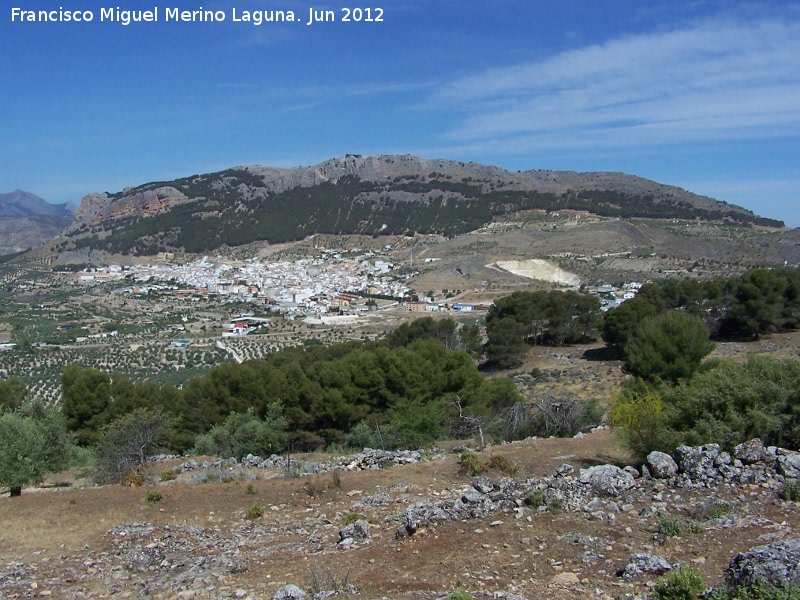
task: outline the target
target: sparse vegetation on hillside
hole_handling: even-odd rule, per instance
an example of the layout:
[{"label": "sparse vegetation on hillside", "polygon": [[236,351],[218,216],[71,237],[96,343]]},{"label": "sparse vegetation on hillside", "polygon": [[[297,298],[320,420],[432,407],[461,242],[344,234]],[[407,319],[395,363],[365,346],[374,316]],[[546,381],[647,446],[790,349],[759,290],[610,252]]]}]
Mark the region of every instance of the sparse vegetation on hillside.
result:
[{"label": "sparse vegetation on hillside", "polygon": [[668,451],[682,443],[693,445],[717,442],[730,451],[736,445],[757,437],[769,444],[792,448],[800,448],[800,364],[796,359],[780,360],[766,356],[753,355],[744,365],[729,359],[712,361],[700,369],[693,377],[673,386],[664,384],[652,385],[633,379],[622,388],[611,409],[611,424],[620,428],[632,450],[641,458],[653,450]]},{"label": "sparse vegetation on hillside", "polygon": [[205,252],[225,245],[236,246],[259,240],[275,243],[301,239],[312,234],[406,235],[416,233],[438,233],[451,236],[475,230],[496,217],[513,212],[535,209],[549,211],[570,210],[587,211],[601,216],[727,220],[743,225],[782,226],[781,222],[762,218],[743,210],[725,207],[703,208],[685,200],[614,190],[587,189],[560,193],[504,189],[505,183],[467,178],[457,181],[450,176],[434,172],[425,177],[410,176],[368,181],[353,175],[347,175],[309,187],[298,187],[278,192],[269,192],[262,177],[245,170],[232,169],[216,173],[193,176],[169,182],[155,182],[111,195],[113,200],[167,186],[177,189],[194,201],[176,205],[166,212],[153,216],[126,216],[70,232],[73,245],[78,248],[97,248],[124,254],[154,254],[160,251],[179,248],[189,252]]}]

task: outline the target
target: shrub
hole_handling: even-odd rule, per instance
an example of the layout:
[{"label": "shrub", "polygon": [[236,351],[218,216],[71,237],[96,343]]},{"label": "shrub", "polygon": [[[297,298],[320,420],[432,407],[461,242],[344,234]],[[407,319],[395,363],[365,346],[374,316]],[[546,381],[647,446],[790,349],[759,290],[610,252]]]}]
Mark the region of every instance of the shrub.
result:
[{"label": "shrub", "polygon": [[487,470],[488,464],[485,462],[475,453],[466,451],[460,455],[460,463],[461,469],[471,476],[479,475]]},{"label": "shrub", "polygon": [[255,488],[251,482],[250,484],[248,484],[245,490],[245,493],[249,495],[254,495],[257,493]]},{"label": "shrub", "polygon": [[145,466],[148,458],[166,446],[172,432],[173,420],[160,409],[145,409],[138,409],[119,418],[102,430],[101,437],[97,447],[97,480],[102,483],[124,483],[126,478],[139,467]]},{"label": "shrub", "polygon": [[795,480],[791,481],[787,481],[784,486],[781,496],[784,500],[795,502],[800,501],[800,483]]},{"label": "shrub", "polygon": [[753,585],[743,586],[732,589],[723,588],[714,590],[708,598],[710,600],[800,600],[800,587],[794,586],[789,586],[777,588],[768,587],[760,581],[756,581]]},{"label": "shrub", "polygon": [[793,448],[800,446],[800,394],[800,361],[793,359],[777,359],[767,356],[750,356],[744,365],[729,359],[710,361],[688,383],[663,391],[664,403],[671,408],[667,411],[666,426],[677,434],[673,448],[681,443],[692,445],[719,442],[729,451],[738,444],[757,437],[763,440],[765,444]]},{"label": "shrub", "polygon": [[709,330],[700,318],[675,310],[671,310],[644,319],[627,340],[624,347],[626,362],[629,371],[642,378],[653,381],[660,380],[675,383],[682,379],[689,379],[699,366],[703,358],[714,349],[714,344],[709,341]]},{"label": "shrub", "polygon": [[613,399],[610,414],[610,423],[621,436],[625,443],[636,457],[642,460],[652,451],[670,449],[669,445],[670,439],[666,424],[665,404],[659,392],[640,381],[636,380],[623,386]]},{"label": "shrub", "polygon": [[304,484],[304,490],[306,491],[307,495],[313,498],[317,498],[323,496],[327,487],[325,486],[317,475],[315,477],[308,479]]},{"label": "shrub", "polygon": [[705,532],[705,526],[701,523],[695,520],[688,520],[688,526],[689,532],[693,534],[701,534]]},{"label": "shrub", "polygon": [[513,476],[517,474],[518,470],[517,466],[511,463],[504,455],[498,454],[492,454],[489,463],[489,468],[498,470],[508,475]]},{"label": "shrub", "polygon": [[701,519],[707,521],[714,519],[718,519],[732,513],[734,507],[733,503],[720,500],[712,499],[710,502],[704,503],[694,512],[694,517],[697,519]]},{"label": "shrub", "polygon": [[374,431],[366,421],[361,421],[354,427],[350,431],[345,437],[345,445],[351,448],[361,449],[367,447],[374,448],[383,446],[376,431]]},{"label": "shrub", "polygon": [[533,417],[532,427],[534,435],[546,437],[554,436],[559,437],[571,437],[587,426],[599,424],[602,418],[603,412],[598,403],[594,398],[582,402],[571,396],[567,395],[557,397],[550,395],[534,403],[536,411]]},{"label": "shrub", "polygon": [[526,504],[532,508],[537,509],[542,506],[546,504],[545,494],[543,490],[533,490],[526,495],[525,500]]},{"label": "shrub", "polygon": [[473,596],[467,592],[461,591],[454,591],[447,596],[447,600],[473,600]]},{"label": "shrub", "polygon": [[310,592],[316,597],[329,597],[330,595],[339,596],[350,597],[358,591],[353,585],[349,583],[349,569],[344,575],[340,575],[335,572],[329,567],[322,567],[312,566],[310,576]]},{"label": "shrub", "polygon": [[341,475],[338,470],[334,470],[331,476],[331,480],[328,486],[332,489],[341,489]]},{"label": "shrub", "polygon": [[0,412],[0,486],[9,488],[11,496],[19,496],[24,485],[41,480],[45,474],[59,471],[67,466],[70,455],[71,443],[65,427],[63,418],[59,412],[35,401],[26,403],[12,412]]},{"label": "shrub", "polygon": [[561,499],[557,498],[553,498],[547,503],[548,511],[553,514],[559,514],[563,509],[563,503]]},{"label": "shrub", "polygon": [[212,428],[208,433],[198,436],[195,447],[195,453],[199,455],[215,455],[225,458],[242,458],[248,454],[266,456],[283,448],[287,440],[287,423],[283,416],[283,405],[277,402],[269,405],[268,412],[264,419],[259,419],[251,409],[244,413],[231,413],[223,423]]},{"label": "shrub", "polygon": [[163,494],[155,490],[148,490],[146,496],[146,502],[149,504],[154,504],[163,500],[164,498]]},{"label": "shrub", "polygon": [[343,525],[349,525],[355,522],[364,518],[361,514],[354,512],[345,513],[342,517]]},{"label": "shrub", "polygon": [[679,537],[683,535],[685,523],[681,517],[664,514],[659,517],[657,525],[657,530],[664,538]]},{"label": "shrub", "polygon": [[673,571],[670,575],[667,581],[659,583],[654,590],[654,596],[659,600],[692,600],[698,597],[705,589],[705,584],[703,579],[698,570],[693,568],[686,568],[682,567],[677,571]]},{"label": "shrub", "polygon": [[255,503],[245,512],[245,518],[249,520],[254,520],[260,518],[264,515],[265,511],[262,505]]},{"label": "shrub", "polygon": [[161,471],[160,476],[160,480],[163,482],[174,481],[177,477],[177,473],[172,469]]}]

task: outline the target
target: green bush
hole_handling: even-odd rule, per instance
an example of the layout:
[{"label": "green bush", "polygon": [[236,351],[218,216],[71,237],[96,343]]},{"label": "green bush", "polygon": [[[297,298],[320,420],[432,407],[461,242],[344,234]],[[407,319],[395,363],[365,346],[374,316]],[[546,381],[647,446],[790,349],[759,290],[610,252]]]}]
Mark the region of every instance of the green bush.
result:
[{"label": "green bush", "polygon": [[23,486],[41,481],[45,474],[59,471],[68,466],[72,444],[66,429],[63,418],[59,412],[37,401],[25,402],[16,410],[5,412],[0,411],[0,486],[8,487],[12,496],[19,496]]},{"label": "green bush", "polygon": [[660,600],[692,600],[698,597],[705,589],[705,584],[703,579],[698,570],[693,568],[686,568],[682,567],[677,571],[673,571],[665,582],[658,583],[654,591],[654,597]]},{"label": "green bush", "polygon": [[525,503],[533,509],[537,509],[542,506],[546,505],[546,499],[545,494],[543,490],[533,490],[526,495],[525,499]]},{"label": "green bush", "polygon": [[283,406],[279,403],[274,403],[269,406],[267,414],[264,419],[259,419],[251,409],[243,413],[231,413],[223,423],[214,427],[208,433],[198,436],[194,452],[199,455],[215,455],[225,458],[233,458],[241,459],[248,454],[267,456],[283,448],[287,439],[287,423],[283,416]]},{"label": "green bush", "polygon": [[634,380],[622,386],[613,399],[609,415],[609,422],[621,436],[624,442],[635,456],[642,460],[653,450],[670,450],[670,431],[667,425],[666,405],[660,392],[639,380]]},{"label": "green bush", "polygon": [[371,428],[367,421],[361,421],[354,427],[350,431],[345,437],[345,446],[358,449],[369,448],[381,448],[382,446],[378,433]]},{"label": "green bush", "polygon": [[461,591],[454,591],[447,596],[447,600],[473,600],[473,596],[467,592]]},{"label": "green bush", "polygon": [[487,470],[488,464],[479,457],[476,453],[467,451],[462,453],[460,456],[459,462],[461,469],[471,476],[482,474]]},{"label": "green bush", "polygon": [[155,490],[148,490],[146,494],[146,502],[149,504],[154,504],[159,502],[163,500],[164,498],[163,494]]},{"label": "green bush", "polygon": [[703,358],[714,349],[714,344],[710,342],[708,328],[700,319],[680,311],[671,310],[643,319],[625,344],[624,349],[627,366],[630,372],[646,380],[676,383],[680,380],[689,379],[699,366]]},{"label": "green bush", "polygon": [[355,512],[345,513],[342,517],[342,521],[345,525],[349,525],[359,520],[364,519],[363,515]]},{"label": "green bush", "polygon": [[719,442],[729,451],[736,445],[757,437],[769,445],[798,448],[800,443],[800,361],[753,355],[749,357],[747,363],[741,364],[729,359],[713,361],[703,367],[689,382],[663,392],[664,401],[669,407],[665,420],[667,428],[678,434],[677,442],[692,445]]},{"label": "green bush", "polygon": [[256,503],[251,506],[245,513],[245,518],[249,520],[254,520],[262,517],[265,513],[265,509],[260,505]]},{"label": "green bush", "polygon": [[160,472],[160,480],[163,482],[167,482],[175,480],[177,477],[177,473],[172,469],[168,469]]},{"label": "green bush", "polygon": [[782,499],[789,501],[795,502],[800,501],[800,483],[795,480],[791,481],[787,481],[785,484],[781,494]]},{"label": "green bush", "polygon": [[716,589],[708,596],[708,600],[800,600],[800,587],[794,586],[790,586],[775,588],[766,586],[762,581],[757,581],[753,584],[748,586],[743,586],[732,589],[724,588]]},{"label": "green bush", "polygon": [[684,521],[681,517],[664,514],[659,517],[657,525],[657,530],[664,538],[679,537],[683,535],[685,525]]},{"label": "green bush", "polygon": [[96,479],[102,483],[123,483],[126,477],[138,468],[145,465],[149,457],[155,455],[166,446],[172,432],[173,420],[160,409],[153,410],[142,408],[121,416],[101,431],[101,436],[97,448],[97,470]]}]

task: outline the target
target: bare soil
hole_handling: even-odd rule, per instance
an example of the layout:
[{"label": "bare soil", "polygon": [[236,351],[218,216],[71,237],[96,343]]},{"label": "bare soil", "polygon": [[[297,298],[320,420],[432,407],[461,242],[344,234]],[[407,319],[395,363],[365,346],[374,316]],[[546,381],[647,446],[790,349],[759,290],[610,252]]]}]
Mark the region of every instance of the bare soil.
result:
[{"label": "bare soil", "polygon": [[[25,492],[21,498],[0,500],[0,585],[8,598],[48,595],[55,597],[122,597],[140,577],[119,559],[123,542],[110,532],[114,527],[138,521],[176,529],[180,526],[200,526],[220,540],[220,548],[246,564],[246,571],[225,574],[181,597],[231,597],[238,589],[251,598],[270,598],[281,585],[292,582],[308,590],[321,573],[357,586],[365,598],[437,597],[459,588],[471,592],[511,592],[530,598],[578,598],[589,594],[603,599],[648,591],[656,577],[626,581],[617,576],[631,552],[650,552],[700,569],[709,584],[720,584],[724,569],[736,553],[792,533],[800,524],[795,506],[776,502],[778,489],[751,485],[742,488],[695,491],[675,490],[653,481],[641,483],[648,492],[643,502],[620,506],[603,518],[582,513],[534,514],[528,517],[499,512],[487,518],[452,522],[421,530],[408,539],[394,539],[398,523],[388,517],[399,515],[409,504],[459,497],[472,481],[460,468],[455,453],[446,459],[371,471],[341,472],[340,488],[335,487],[332,473],[293,478],[278,472],[260,472],[261,481],[190,484],[183,480],[139,488],[113,486],[88,489],[64,488]],[[517,477],[544,477],[565,461],[577,469],[599,464],[627,465],[631,459],[608,430],[599,430],[580,439],[535,439],[488,448],[483,455],[501,454],[519,469]],[[706,527],[700,532],[664,540],[656,535],[657,517],[638,515],[644,506],[663,501],[669,512],[690,519],[707,498],[731,500],[743,524],[730,528]],[[340,550],[338,532],[353,512],[373,523],[370,539]],[[385,490],[394,498],[388,506],[354,506],[361,499]],[[141,540],[142,547],[157,546],[167,533],[158,528],[151,538]],[[265,507],[265,515],[251,522],[244,515],[255,503]],[[215,549],[186,546],[187,555],[214,554]],[[154,490],[164,494],[161,502],[147,503],[146,495]],[[22,585],[10,584],[14,571],[25,573]],[[177,589],[154,592],[154,598],[171,598]],[[152,467],[154,477],[169,464],[159,464]],[[309,494],[309,483],[323,495],[316,497]],[[80,587],[84,596],[72,595]]]},{"label": "bare soil", "polygon": [[[644,494],[634,501],[618,503],[604,514],[578,512],[531,514],[498,511],[486,518],[449,522],[420,530],[410,538],[396,539],[397,519],[410,504],[459,498],[472,482],[459,465],[457,453],[445,459],[370,471],[341,471],[338,485],[332,473],[293,477],[279,470],[251,470],[252,481],[241,479],[225,483],[189,483],[195,472],[182,473],[176,481],[160,482],[160,474],[182,460],[152,464],[148,485],[141,487],[89,487],[72,472],[55,475],[44,489],[25,489],[21,498],[0,497],[0,597],[115,598],[147,596],[154,598],[233,598],[269,598],[286,582],[311,590],[321,578],[357,585],[363,598],[436,598],[460,588],[482,598],[498,592],[519,594],[527,598],[618,598],[650,591],[658,576],[627,580],[617,576],[630,553],[647,552],[700,569],[708,585],[720,585],[725,568],[736,554],[756,545],[794,535],[800,520],[796,505],[777,500],[781,487],[777,482],[694,491],[673,489],[658,481],[639,481]],[[500,453],[518,469],[515,477],[547,477],[563,462],[578,469],[600,464],[629,465],[633,460],[610,431],[602,429],[578,439],[533,439],[491,447],[481,453],[486,460]],[[563,349],[533,348],[518,376],[538,369],[546,375],[531,381],[530,396],[569,391],[585,398],[590,392],[605,399],[624,376],[619,362],[598,359],[600,344]],[[132,553],[174,544],[179,540],[186,561],[238,560],[243,567],[202,575],[188,588],[162,583],[175,566],[152,565],[143,571],[131,562]],[[742,358],[755,351],[781,356],[798,356],[800,333],[766,337],[756,342],[718,344],[715,355]],[[657,513],[665,511],[699,523],[698,532],[666,539],[657,534]],[[731,527],[705,523],[700,506],[712,500],[730,500],[737,518]],[[338,546],[340,528],[358,515],[372,522],[370,538],[343,549]],[[156,529],[142,539],[122,536],[113,528],[136,522],[152,523]],[[391,496],[389,505],[358,504],[380,491]],[[265,510],[262,517],[248,520],[245,514],[256,504]],[[201,527],[203,534],[187,533],[182,527]],[[152,491],[164,496],[157,502],[146,501]],[[161,585],[147,588],[147,582],[159,577]],[[301,460],[320,461],[324,456],[305,456]],[[487,475],[496,479],[505,475],[491,470]]]}]

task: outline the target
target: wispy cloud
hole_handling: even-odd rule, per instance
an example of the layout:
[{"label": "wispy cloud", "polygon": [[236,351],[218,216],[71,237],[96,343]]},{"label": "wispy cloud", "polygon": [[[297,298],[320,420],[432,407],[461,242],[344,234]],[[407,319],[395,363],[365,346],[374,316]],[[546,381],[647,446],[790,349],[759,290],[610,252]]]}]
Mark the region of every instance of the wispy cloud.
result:
[{"label": "wispy cloud", "polygon": [[644,146],[699,141],[781,137],[800,134],[800,19],[737,20],[728,18],[704,21],[678,30],[630,36],[564,52],[541,61],[490,70],[451,82],[429,101],[435,106],[456,114],[456,124],[445,136],[455,145],[522,151],[526,148],[612,147],[624,144]]}]

